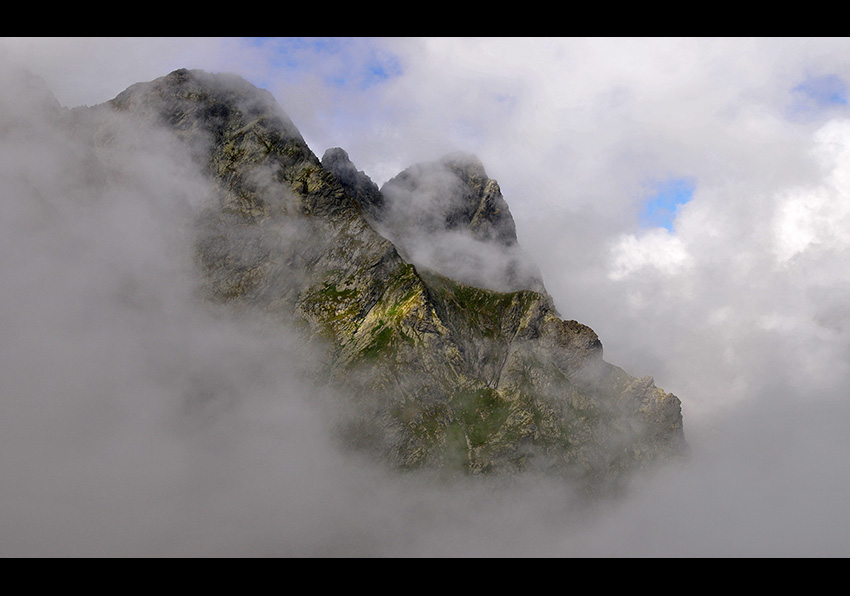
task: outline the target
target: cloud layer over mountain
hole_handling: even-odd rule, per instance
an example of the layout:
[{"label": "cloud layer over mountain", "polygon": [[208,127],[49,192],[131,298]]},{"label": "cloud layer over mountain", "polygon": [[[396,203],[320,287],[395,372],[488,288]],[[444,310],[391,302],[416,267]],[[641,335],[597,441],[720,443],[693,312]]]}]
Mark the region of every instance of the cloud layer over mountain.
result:
[{"label": "cloud layer over mountain", "polygon": [[[107,101],[129,85],[184,67],[235,72],[272,91],[316,154],[338,145],[379,185],[410,165],[460,150],[476,153],[510,205],[520,244],[536,263],[561,314],[593,327],[605,347],[606,359],[633,373],[654,375],[657,385],[680,396],[693,462],[645,481],[628,501],[607,504],[591,519],[570,516],[572,500],[554,483],[489,494],[483,487],[435,486],[420,478],[393,479],[371,466],[353,466],[323,434],[321,412],[293,373],[304,357],[286,336],[259,335],[194,306],[188,248],[180,243],[187,209],[207,192],[178,149],[159,137],[137,137],[116,122],[115,134],[133,141],[114,153],[95,155],[72,134],[48,126],[8,84],[0,103],[0,204],[2,372],[0,554],[200,554],[545,555],[848,555],[848,437],[843,424],[850,416],[850,232],[850,119],[844,82],[850,79],[847,39],[631,39],[627,40],[471,39],[242,40],[228,39],[7,39],[0,41],[0,61],[32,69],[64,108]],[[693,194],[676,211],[670,227],[641,228],[641,214],[657,183],[682,178],[693,181]],[[198,416],[172,412],[173,395],[197,395]],[[248,401],[205,398],[248,383]],[[282,459],[269,456],[281,433],[292,448]],[[205,403],[225,408],[203,423]],[[37,131],[19,135],[22,112]]]}]

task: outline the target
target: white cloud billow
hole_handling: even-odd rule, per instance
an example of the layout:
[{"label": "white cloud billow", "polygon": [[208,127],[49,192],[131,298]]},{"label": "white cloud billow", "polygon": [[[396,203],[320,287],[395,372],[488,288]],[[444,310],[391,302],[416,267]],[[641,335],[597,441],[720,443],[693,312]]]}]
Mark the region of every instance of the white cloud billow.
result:
[{"label": "white cloud billow", "polygon": [[850,120],[836,120],[824,125],[814,136],[813,152],[824,171],[823,181],[814,188],[791,189],[779,197],[774,225],[775,233],[775,251],[777,259],[784,263],[810,248],[825,251],[841,252],[850,247]]},{"label": "white cloud billow", "polygon": [[639,235],[631,234],[623,236],[615,245],[612,251],[612,261],[609,277],[613,280],[620,280],[649,268],[668,276],[681,274],[693,266],[693,260],[681,239],[674,234],[662,228],[655,228]]}]

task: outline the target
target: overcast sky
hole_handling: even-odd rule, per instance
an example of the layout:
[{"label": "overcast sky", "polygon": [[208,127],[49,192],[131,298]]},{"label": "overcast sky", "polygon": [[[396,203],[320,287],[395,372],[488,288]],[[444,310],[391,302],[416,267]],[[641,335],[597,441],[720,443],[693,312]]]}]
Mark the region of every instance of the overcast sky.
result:
[{"label": "overcast sky", "polygon": [[[850,394],[850,39],[739,39],[357,38],[351,39],[1,38],[0,61],[22,65],[42,78],[62,106],[92,105],[111,99],[132,83],[154,79],[182,67],[237,73],[272,92],[317,155],[338,145],[379,185],[410,165],[458,150],[474,152],[499,184],[516,221],[519,241],[535,260],[562,316],[587,324],[600,335],[606,359],[636,376],[648,375],[682,400],[685,432],[698,454],[689,471],[666,478],[592,528],[574,528],[570,539],[548,528],[544,538],[530,529],[557,505],[548,491],[535,496],[539,509],[515,520],[516,551],[537,554],[850,554],[850,471],[848,467]],[[475,531],[488,531],[484,513],[461,538],[445,520],[414,538],[376,537],[368,520],[349,530],[408,554],[435,554],[448,540],[451,554],[476,552]],[[331,506],[334,515],[348,517],[349,504]],[[306,552],[320,552],[322,540],[314,535]],[[489,513],[510,509],[510,503],[498,502]],[[409,503],[393,510],[413,516]],[[446,519],[465,515],[460,504]]]}]

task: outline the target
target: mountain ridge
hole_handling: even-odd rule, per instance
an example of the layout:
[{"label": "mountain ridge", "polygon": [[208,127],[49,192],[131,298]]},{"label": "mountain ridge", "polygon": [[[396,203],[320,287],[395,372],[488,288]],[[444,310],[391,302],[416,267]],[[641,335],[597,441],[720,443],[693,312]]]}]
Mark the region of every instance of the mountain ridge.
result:
[{"label": "mountain ridge", "polygon": [[379,188],[337,147],[318,158],[272,95],[235,75],[180,69],[152,81],[134,84],[110,101],[84,110],[95,122],[103,110],[125,115],[139,125],[165,130],[185,145],[216,191],[198,211],[193,230],[195,257],[207,301],[258,310],[301,330],[306,341],[324,346],[327,356],[317,381],[345,389],[352,406],[337,424],[344,444],[365,450],[399,469],[433,468],[475,474],[539,472],[567,476],[592,492],[621,487],[634,471],[686,453],[680,399],[656,387],[651,377],[633,377],[603,359],[602,343],[590,327],[559,317],[538,273],[528,262],[517,243],[515,224],[499,187],[475,156],[454,154],[432,163],[412,166]]}]

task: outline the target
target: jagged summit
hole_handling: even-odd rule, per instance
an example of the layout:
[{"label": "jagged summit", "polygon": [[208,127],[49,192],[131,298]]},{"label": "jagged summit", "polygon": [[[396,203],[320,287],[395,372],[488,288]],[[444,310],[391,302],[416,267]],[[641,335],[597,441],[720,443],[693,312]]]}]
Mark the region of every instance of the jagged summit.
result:
[{"label": "jagged summit", "polygon": [[421,267],[431,269],[471,285],[503,291],[530,289],[545,293],[540,272],[519,246],[513,217],[496,181],[488,177],[483,165],[475,155],[456,152],[436,161],[415,164],[388,181],[380,189],[384,207],[374,212],[373,217],[382,232],[414,263]]},{"label": "jagged summit", "polygon": [[180,69],[153,82],[136,84],[105,105],[144,126],[161,126],[187,145],[217,192],[198,212],[193,241],[208,300],[260,311],[300,330],[305,341],[322,347],[327,355],[317,379],[345,391],[352,407],[338,424],[344,443],[367,451],[400,468],[431,467],[475,473],[543,472],[567,476],[595,489],[616,485],[639,467],[681,453],[684,443],[679,399],[655,387],[650,377],[635,378],[603,360],[602,344],[594,331],[578,322],[560,319],[538,277],[518,250],[515,224],[499,187],[476,158],[459,154],[409,168],[379,188],[337,147],[318,159],[272,96],[235,76]]},{"label": "jagged summit", "polygon": [[373,222],[379,221],[382,217],[385,207],[384,199],[378,187],[365,172],[358,170],[345,150],[337,147],[326,150],[321,161],[323,167],[335,175],[362,209],[369,220]]},{"label": "jagged summit", "polygon": [[[213,135],[232,118],[237,116],[248,124],[261,120],[277,131],[282,137],[304,142],[300,132],[269,91],[256,87],[238,75],[227,73],[211,73],[201,70],[179,69],[150,82],[143,82],[132,85],[109,102],[115,108],[142,113],[148,108],[150,115],[156,114],[172,129],[179,132],[201,123]],[[204,110],[203,119],[188,118],[187,110],[201,106]]]},{"label": "jagged summit", "polygon": [[408,233],[414,232],[427,234],[463,230],[473,239],[483,242],[491,242],[510,247],[517,243],[515,223],[496,181],[488,177],[481,162],[474,155],[455,153],[434,162],[421,163],[410,167],[384,184],[380,190],[389,205],[381,219],[400,232]]}]

